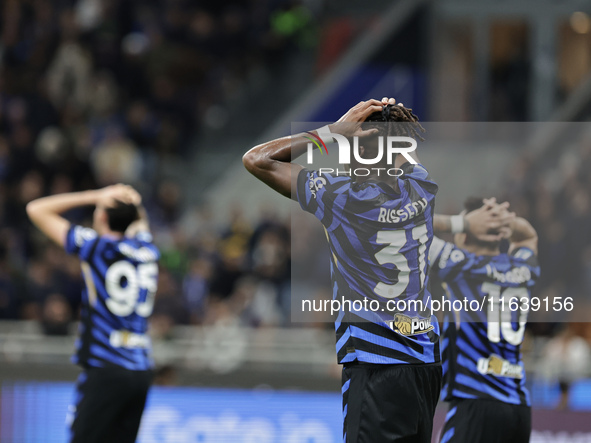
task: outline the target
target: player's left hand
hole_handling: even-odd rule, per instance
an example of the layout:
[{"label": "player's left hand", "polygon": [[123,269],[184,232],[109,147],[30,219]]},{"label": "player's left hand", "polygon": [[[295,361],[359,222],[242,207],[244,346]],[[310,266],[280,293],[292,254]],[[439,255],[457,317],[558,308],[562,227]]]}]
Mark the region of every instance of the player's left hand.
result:
[{"label": "player's left hand", "polygon": [[346,112],[335,124],[331,125],[331,131],[349,137],[357,136],[360,137],[365,137],[373,135],[379,131],[375,128],[366,130],[362,129],[361,123],[365,121],[373,112],[381,112],[384,106],[383,102],[373,99],[360,102]]},{"label": "player's left hand", "polygon": [[108,186],[99,190],[98,192],[97,205],[108,207],[113,207],[117,201],[138,206],[141,204],[141,195],[131,186],[123,184],[115,184],[117,185]]},{"label": "player's left hand", "polygon": [[[382,101],[382,105],[385,106],[389,104],[390,105],[394,105],[396,104],[396,100],[393,98],[383,97],[381,101]],[[403,103],[398,103],[398,107],[399,106],[403,107]]]}]

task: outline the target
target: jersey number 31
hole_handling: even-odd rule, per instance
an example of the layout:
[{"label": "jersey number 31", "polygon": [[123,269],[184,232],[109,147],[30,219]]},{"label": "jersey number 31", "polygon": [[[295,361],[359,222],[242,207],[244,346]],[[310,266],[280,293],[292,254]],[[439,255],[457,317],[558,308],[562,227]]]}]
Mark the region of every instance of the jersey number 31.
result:
[{"label": "jersey number 31", "polygon": [[[407,258],[400,250],[407,244],[406,230],[386,230],[377,232],[376,244],[384,244],[388,245],[375,254],[375,258],[380,265],[389,264],[393,264],[398,270],[398,281],[391,285],[381,282],[375,286],[374,291],[379,296],[390,299],[400,296],[406,289],[409,283],[410,269]],[[418,246],[418,265],[420,276],[420,287],[424,285],[426,266],[426,246],[428,239],[427,224],[423,224],[413,228],[411,232],[412,239],[416,241]]]}]

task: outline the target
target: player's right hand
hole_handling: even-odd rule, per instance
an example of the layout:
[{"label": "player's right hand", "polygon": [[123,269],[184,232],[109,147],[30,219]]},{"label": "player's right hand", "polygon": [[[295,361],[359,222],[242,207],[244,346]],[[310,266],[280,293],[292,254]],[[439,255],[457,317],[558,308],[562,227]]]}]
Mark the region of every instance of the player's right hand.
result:
[{"label": "player's right hand", "polygon": [[[383,108],[384,104],[378,100],[372,99],[367,101],[362,101],[350,109],[334,124],[330,126],[331,131],[348,137],[358,136],[359,137],[371,136],[379,131],[375,128],[367,130],[362,130],[361,123],[365,121],[369,115],[375,112],[381,112]],[[394,98],[389,100],[391,100],[395,102]]]},{"label": "player's right hand", "polygon": [[137,206],[141,205],[141,196],[132,186],[123,184],[116,184],[98,190],[97,205],[108,207],[114,207],[116,200],[127,204],[133,204]]}]

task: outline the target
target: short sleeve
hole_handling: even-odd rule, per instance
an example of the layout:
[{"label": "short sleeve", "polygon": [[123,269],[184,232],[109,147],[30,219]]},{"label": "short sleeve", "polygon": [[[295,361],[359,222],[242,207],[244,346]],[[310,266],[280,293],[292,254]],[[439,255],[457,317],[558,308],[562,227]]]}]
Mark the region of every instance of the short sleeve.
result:
[{"label": "short sleeve", "polygon": [[139,241],[146,243],[151,243],[153,242],[153,238],[152,234],[148,231],[140,231],[135,234],[134,238],[135,238]]},{"label": "short sleeve", "polygon": [[322,222],[328,230],[332,228],[333,222],[341,218],[337,215],[342,213],[347,201],[352,181],[350,177],[341,177],[310,170],[304,169],[298,174],[297,189],[297,199],[302,209],[312,214]]},{"label": "short sleeve", "polygon": [[513,256],[515,259],[530,263],[532,265],[537,265],[537,257],[533,250],[527,247],[522,246],[516,248],[511,251],[509,255]]},{"label": "short sleeve", "polygon": [[77,225],[72,225],[68,231],[65,244],[65,251],[70,254],[75,254],[79,256],[83,259],[87,258],[91,249],[99,238],[97,232],[90,228],[84,227]]},{"label": "short sleeve", "polygon": [[470,271],[476,271],[480,268],[479,263],[478,256],[459,248],[452,243],[444,241],[437,237],[434,237],[429,252],[429,261],[432,269],[442,281],[452,281],[462,273]]},{"label": "short sleeve", "polygon": [[538,260],[537,256],[534,251],[529,248],[523,246],[514,249],[510,252],[509,256],[510,256],[514,266],[518,266],[521,267],[525,266],[529,271],[530,278],[528,282],[529,285],[533,285],[536,280],[540,277],[540,269]]}]

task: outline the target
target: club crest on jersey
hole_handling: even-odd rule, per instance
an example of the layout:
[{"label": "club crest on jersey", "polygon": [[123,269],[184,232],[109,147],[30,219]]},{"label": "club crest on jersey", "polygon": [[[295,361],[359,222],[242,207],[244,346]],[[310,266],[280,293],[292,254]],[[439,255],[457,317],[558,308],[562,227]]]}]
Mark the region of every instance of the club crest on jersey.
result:
[{"label": "club crest on jersey", "polygon": [[478,372],[484,375],[491,375],[519,379],[523,379],[523,368],[517,364],[513,364],[506,360],[495,354],[491,354],[488,358],[480,358],[477,363],[477,368]]},{"label": "club crest on jersey", "polygon": [[422,318],[417,316],[411,317],[404,314],[397,313],[394,317],[394,321],[390,322],[391,328],[400,334],[406,336],[416,335],[428,332],[434,329],[430,319],[426,318]]},{"label": "club crest on jersey", "polygon": [[89,228],[85,228],[77,225],[74,229],[74,240],[77,247],[82,247],[85,242],[92,240],[97,237],[97,233],[93,229]]},{"label": "club crest on jersey", "polygon": [[315,198],[317,198],[317,191],[318,191],[323,188],[326,184],[326,179],[322,177],[317,177],[315,178],[313,174],[309,174],[309,179],[308,184],[310,191],[311,195]]}]

